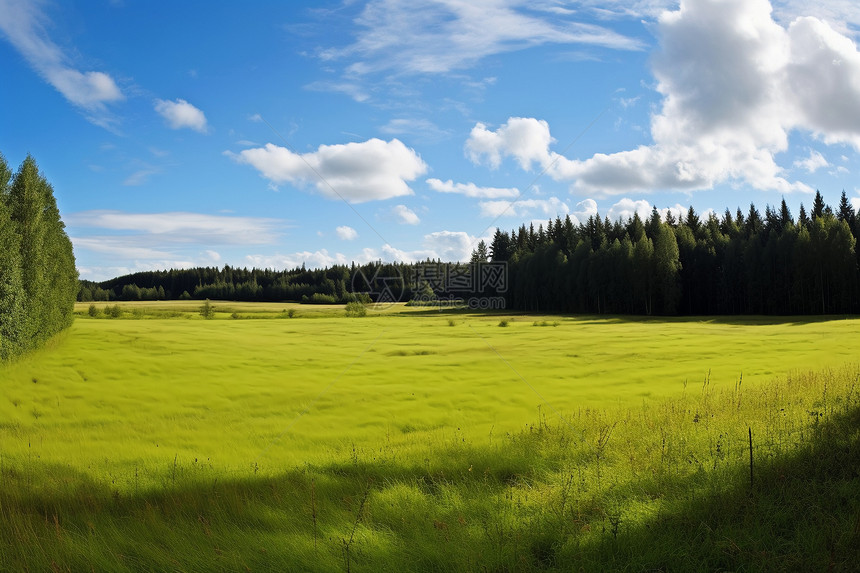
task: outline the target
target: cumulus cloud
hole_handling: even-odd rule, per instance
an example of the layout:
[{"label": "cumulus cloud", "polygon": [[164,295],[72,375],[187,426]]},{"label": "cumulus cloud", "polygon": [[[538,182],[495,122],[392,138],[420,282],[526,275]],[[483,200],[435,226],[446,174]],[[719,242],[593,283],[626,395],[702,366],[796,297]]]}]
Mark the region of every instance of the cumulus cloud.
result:
[{"label": "cumulus cloud", "polygon": [[285,148],[270,143],[260,148],[246,149],[238,153],[224,152],[239,163],[250,165],[259,171],[261,175],[275,184],[288,183],[302,185],[312,183],[321,194],[329,198],[342,198],[351,203],[360,203],[373,200],[380,200],[414,194],[408,183],[427,172],[427,166],[417,153],[397,139],[386,142],[376,138],[361,142],[320,146],[317,151],[298,155]]},{"label": "cumulus cloud", "polygon": [[516,201],[499,200],[495,201],[484,201],[479,204],[482,217],[530,217],[538,214],[548,217],[564,216],[570,211],[568,205],[556,197],[552,197],[548,199],[527,199]]},{"label": "cumulus cloud", "polygon": [[794,166],[804,169],[809,173],[813,173],[822,168],[830,166],[829,162],[826,159],[821,153],[815,150],[810,150],[810,155],[806,158],[794,162]]},{"label": "cumulus cloud", "polygon": [[465,145],[471,160],[495,168],[509,155],[525,169],[538,165],[556,180],[571,181],[575,190],[596,196],[663,189],[686,190],[706,189],[723,182],[740,182],[757,189],[787,192],[812,190],[801,181],[789,181],[774,156],[787,149],[792,130],[810,131],[827,144],[846,143],[860,148],[860,57],[854,42],[815,17],[799,17],[785,27],[774,20],[768,0],[688,0],[678,10],[663,12],[655,28],[661,46],[652,60],[663,107],[650,120],[653,144],[611,154],[597,154],[585,160],[571,160],[548,149],[552,141],[547,123],[531,118],[512,118],[494,132],[479,122]]},{"label": "cumulus cloud", "polygon": [[589,217],[598,215],[598,207],[596,201],[592,199],[585,199],[577,203],[574,210],[570,214],[571,218],[574,223],[583,223],[587,221]]},{"label": "cumulus cloud", "polygon": [[619,219],[625,221],[631,218],[637,213],[643,221],[650,217],[652,206],[647,200],[641,200],[635,201],[628,198],[624,198],[619,201],[610,207],[607,215],[611,221],[615,221]]},{"label": "cumulus cloud", "polygon": [[190,128],[201,133],[206,133],[208,130],[207,121],[204,113],[196,107],[183,99],[176,99],[175,101],[156,99],[154,105],[155,111],[164,118],[172,129]]},{"label": "cumulus cloud", "polygon": [[406,262],[415,262],[429,259],[447,262],[456,262],[467,261],[478,242],[482,239],[489,243],[493,237],[477,237],[461,231],[452,231],[444,230],[431,233],[424,236],[422,242],[422,249],[407,251],[401,250],[387,244],[383,248],[383,259]]},{"label": "cumulus cloud", "polygon": [[466,144],[467,155],[473,163],[480,164],[484,163],[494,169],[498,168],[505,157],[513,157],[524,171],[531,169],[533,164],[548,166],[552,158],[548,147],[555,141],[551,136],[547,121],[530,118],[513,117],[493,132],[484,123],[477,123],[471,131]]},{"label": "cumulus cloud", "polygon": [[83,111],[88,120],[103,127],[110,128],[116,124],[116,119],[109,110],[106,104],[123,100],[124,95],[111,76],[103,71],[80,71],[71,63],[70,58],[48,35],[46,29],[50,27],[50,22],[41,9],[41,3],[21,0],[0,0],[0,31],[42,78],[54,87],[71,103]]},{"label": "cumulus cloud", "polygon": [[408,208],[407,206],[401,204],[393,207],[392,212],[398,222],[403,224],[416,225],[420,223],[420,219],[415,212]]},{"label": "cumulus cloud", "polygon": [[450,179],[444,182],[438,179],[432,178],[425,181],[432,190],[443,193],[454,193],[463,195],[472,198],[498,199],[503,198],[514,198],[519,196],[519,190],[515,188],[506,188],[480,187],[473,183],[455,183]]},{"label": "cumulus cloud", "polygon": [[359,236],[357,232],[354,228],[347,226],[338,226],[336,229],[336,234],[340,239],[350,241],[355,239]]}]

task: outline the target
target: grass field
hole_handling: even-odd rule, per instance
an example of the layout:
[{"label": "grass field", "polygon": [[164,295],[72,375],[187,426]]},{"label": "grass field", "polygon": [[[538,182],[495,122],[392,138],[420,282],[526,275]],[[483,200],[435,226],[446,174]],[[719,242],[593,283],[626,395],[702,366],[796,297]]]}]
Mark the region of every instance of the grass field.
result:
[{"label": "grass field", "polygon": [[[84,304],[73,327],[41,351],[2,369],[0,416],[0,569],[124,570],[496,570],[642,568],[777,568],[774,554],[793,567],[836,564],[860,541],[860,484],[851,464],[857,454],[855,389],[860,320],[696,319],[661,320],[457,313],[398,306],[360,318],[344,318],[342,307],[215,303],[215,321],[197,315],[200,302],[126,304],[122,318],[90,317]],[[771,480],[808,503],[800,519],[823,519],[816,532],[788,536],[794,501],[778,504],[770,486],[750,502],[747,431],[755,433],[757,489]],[[694,532],[705,552],[692,562],[642,549],[663,526],[665,539],[686,532],[690,520],[734,533]],[[815,500],[836,496],[837,510],[810,511],[808,484],[786,480],[786,467],[809,469],[831,452],[838,472]],[[750,527],[689,516],[690,510],[714,517],[728,499]],[[760,548],[775,538],[785,541],[782,553]],[[754,522],[767,513],[776,521]]]}]

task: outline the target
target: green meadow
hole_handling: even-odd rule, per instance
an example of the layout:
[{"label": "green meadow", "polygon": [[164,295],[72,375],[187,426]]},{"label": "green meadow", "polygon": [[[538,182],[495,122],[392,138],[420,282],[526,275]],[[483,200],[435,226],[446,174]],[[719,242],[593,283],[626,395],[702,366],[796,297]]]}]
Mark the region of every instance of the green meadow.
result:
[{"label": "green meadow", "polygon": [[199,316],[200,302],[122,303],[112,319],[106,304],[76,306],[76,323],[41,350],[0,369],[0,570],[318,570],[323,571],[526,570],[850,569],[860,538],[857,390],[860,319],[769,318],[633,319],[456,312],[398,306],[348,319],[341,306],[213,302],[213,321]]}]

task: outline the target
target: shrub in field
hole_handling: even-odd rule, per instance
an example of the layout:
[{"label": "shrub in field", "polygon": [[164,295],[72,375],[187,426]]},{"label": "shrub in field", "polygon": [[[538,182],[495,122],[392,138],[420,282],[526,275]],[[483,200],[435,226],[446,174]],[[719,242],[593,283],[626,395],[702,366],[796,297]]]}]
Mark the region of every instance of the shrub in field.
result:
[{"label": "shrub in field", "polygon": [[111,318],[120,318],[123,314],[123,308],[117,304],[112,307],[106,307],[105,310],[106,314]]},{"label": "shrub in field", "polygon": [[200,308],[199,312],[201,316],[205,319],[213,319],[215,314],[214,307],[207,298],[204,303]]},{"label": "shrub in field", "polygon": [[508,327],[510,321],[507,319],[503,319],[499,322],[498,326],[501,327]]},{"label": "shrub in field", "polygon": [[96,305],[92,304],[91,304],[88,309],[88,315],[91,317],[97,317],[100,313],[100,311]]},{"label": "shrub in field", "polygon": [[366,306],[358,301],[353,301],[346,304],[346,316],[355,318],[356,317],[362,317],[366,316],[367,312]]}]

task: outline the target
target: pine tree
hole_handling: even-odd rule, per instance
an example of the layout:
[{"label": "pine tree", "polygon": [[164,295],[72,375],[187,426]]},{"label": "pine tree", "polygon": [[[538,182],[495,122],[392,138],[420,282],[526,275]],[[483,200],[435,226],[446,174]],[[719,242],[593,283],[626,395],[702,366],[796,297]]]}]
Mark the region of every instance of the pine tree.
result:
[{"label": "pine tree", "polygon": [[837,217],[839,221],[845,221],[852,230],[855,225],[856,214],[848,199],[845,191],[843,189],[841,196]]},{"label": "pine tree", "polygon": [[824,215],[825,209],[826,207],[821,194],[820,191],[816,190],[816,194],[814,200],[811,214],[811,218],[814,220],[820,218]]}]

